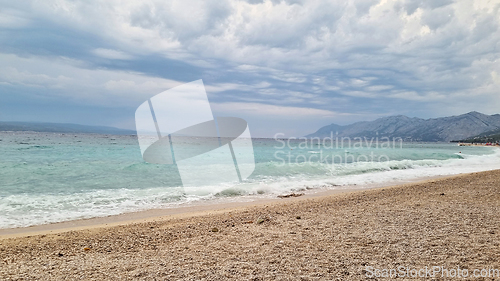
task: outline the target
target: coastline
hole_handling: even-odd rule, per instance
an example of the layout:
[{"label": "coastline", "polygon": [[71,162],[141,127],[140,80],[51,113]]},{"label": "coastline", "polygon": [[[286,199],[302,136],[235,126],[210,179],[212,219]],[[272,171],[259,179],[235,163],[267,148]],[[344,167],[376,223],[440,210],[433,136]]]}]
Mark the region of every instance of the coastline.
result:
[{"label": "coastline", "polygon": [[[102,219],[87,221],[92,218],[100,218],[141,211],[149,209],[178,208],[200,204],[220,204],[233,201],[258,201],[293,192],[320,192],[324,189],[335,188],[368,188],[364,185],[392,185],[400,181],[414,181],[420,178],[427,178],[496,169],[500,160],[500,150],[492,148],[460,148],[449,144],[422,144],[409,145],[408,150],[375,150],[382,155],[387,154],[392,161],[362,161],[353,165],[326,165],[314,161],[304,167],[300,164],[284,165],[267,161],[273,157],[268,150],[266,161],[257,163],[255,175],[243,184],[229,188],[218,194],[206,196],[198,192],[183,192],[182,187],[169,181],[172,175],[158,167],[126,160],[120,167],[107,161],[108,155],[101,166],[99,161],[94,166],[85,161],[76,161],[76,166],[66,165],[63,160],[61,165],[23,165],[22,169],[14,164],[5,169],[6,182],[3,194],[6,198],[1,207],[3,214],[0,229],[6,229],[58,223],[64,221],[84,220],[81,224],[90,225],[103,223]],[[21,177],[37,178],[37,183],[17,183],[15,179]],[[44,148],[36,151],[57,162],[60,160],[50,158],[56,152]],[[359,150],[360,152],[346,151],[342,158],[351,159],[349,155],[366,154],[370,151]],[[92,159],[100,159],[98,155],[93,155],[94,146],[85,146]],[[273,143],[259,143],[263,154]],[[296,152],[299,156],[306,153],[312,157],[319,155],[307,150]],[[64,226],[46,226],[53,228],[71,228],[76,226],[67,224]],[[130,218],[115,218],[121,221],[142,218],[138,215]],[[30,170],[38,170],[42,172],[30,175]],[[115,221],[113,219],[105,219],[103,224]],[[62,155],[68,152],[60,145]],[[130,155],[118,149],[120,155]],[[78,177],[79,180],[71,181],[71,177]],[[149,216],[157,216],[159,210]],[[79,169],[84,169],[86,173],[81,173]]]},{"label": "coastline", "polygon": [[183,205],[177,207],[150,209],[102,217],[98,217],[65,221],[60,222],[22,227],[0,229],[0,240],[11,238],[16,238],[39,235],[53,234],[97,228],[102,228],[139,223],[155,222],[190,217],[198,217],[206,215],[235,211],[240,211],[246,208],[261,207],[276,204],[306,200],[314,198],[324,198],[345,193],[354,193],[374,189],[389,188],[412,184],[431,182],[435,180],[467,175],[468,174],[460,174],[456,175],[451,175],[424,177],[406,181],[396,181],[358,186],[344,186],[334,189],[314,189],[301,193],[303,195],[297,197],[281,198],[278,196],[271,198],[253,197],[249,196],[249,201],[230,201],[225,198],[218,201],[211,200]]},{"label": "coastline", "polygon": [[500,144],[490,143],[491,144],[483,143],[468,143],[458,142],[458,146],[467,146],[484,147],[495,147],[500,148]]},{"label": "coastline", "polygon": [[205,212],[201,215],[172,216],[165,220],[137,221],[133,223],[0,240],[3,264],[0,268],[0,279],[51,279],[80,278],[92,280],[111,280],[122,279],[145,280],[159,279],[166,280],[234,279],[241,280],[287,280],[291,278],[309,280],[364,280],[371,269],[391,269],[403,266],[409,270],[435,266],[446,269],[468,269],[470,274],[477,269],[500,269],[500,221],[497,214],[500,209],[500,169],[399,185],[311,198],[292,198],[256,206]]},{"label": "coastline", "polygon": [[366,277],[367,268],[396,268],[400,266],[419,269],[428,266],[475,269],[487,268],[500,269],[500,221],[497,216],[500,205],[500,170],[459,175],[387,187],[306,198],[297,197],[256,205],[168,216],[163,219],[142,220],[103,227],[88,227],[55,233],[4,239],[0,240],[0,250],[4,263],[0,270],[0,279],[57,279],[75,277],[93,280],[115,280],[119,278],[139,280],[162,279],[272,279],[277,280],[290,278],[359,280]]}]

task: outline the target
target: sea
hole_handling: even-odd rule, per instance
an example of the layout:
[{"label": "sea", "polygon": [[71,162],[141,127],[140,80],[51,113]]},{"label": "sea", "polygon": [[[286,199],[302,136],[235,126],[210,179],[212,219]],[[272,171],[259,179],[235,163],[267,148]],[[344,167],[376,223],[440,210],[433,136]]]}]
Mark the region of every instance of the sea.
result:
[{"label": "sea", "polygon": [[215,186],[204,186],[200,192],[192,188],[187,191],[183,184],[176,165],[147,163],[143,160],[136,135],[113,135],[27,132],[0,132],[0,228],[15,228],[88,218],[100,217],[157,208],[173,208],[201,202],[244,201],[271,198],[295,192],[315,192],[323,190],[349,188],[363,188],[370,185],[385,184],[414,181],[423,178],[500,169],[500,149],[493,147],[465,147],[450,143],[422,143],[392,139],[322,140],[286,139],[252,139],[255,169],[249,177],[237,182],[223,182]]}]

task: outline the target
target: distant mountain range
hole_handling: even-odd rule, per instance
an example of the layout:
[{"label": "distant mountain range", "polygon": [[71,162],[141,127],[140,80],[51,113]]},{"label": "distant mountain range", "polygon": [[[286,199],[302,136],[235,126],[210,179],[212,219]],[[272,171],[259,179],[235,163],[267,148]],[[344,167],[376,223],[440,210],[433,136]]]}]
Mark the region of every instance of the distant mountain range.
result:
[{"label": "distant mountain range", "polygon": [[75,124],[57,123],[48,123],[26,122],[0,122],[0,131],[23,131],[46,132],[69,133],[91,133],[102,134],[125,135],[135,135],[136,131],[103,126],[88,126]]},{"label": "distant mountain range", "polygon": [[330,137],[333,132],[333,137],[368,137],[366,138],[379,137],[400,138],[410,141],[439,142],[446,142],[471,138],[487,132],[493,132],[500,129],[500,114],[490,115],[486,115],[475,111],[463,115],[439,118],[429,119],[411,118],[402,115],[380,118],[374,121],[358,122],[350,125],[342,126],[335,124],[324,126],[314,133],[305,137]]},{"label": "distant mountain range", "polygon": [[[463,115],[431,119],[411,118],[402,115],[386,117],[371,121],[358,122],[350,125],[343,126],[335,124],[324,126],[314,133],[308,135],[305,137],[318,137],[322,138],[331,136],[336,137],[359,137],[374,138],[378,137],[399,138],[408,141],[444,142],[464,140],[469,141],[483,142],[483,140],[500,140],[500,114],[491,115],[487,115],[477,112],[471,112]],[[0,122],[0,131],[23,131],[46,132],[69,133],[89,133],[123,135],[135,135],[136,131],[103,126],[88,126],[76,124],[56,123],[18,122]]]}]

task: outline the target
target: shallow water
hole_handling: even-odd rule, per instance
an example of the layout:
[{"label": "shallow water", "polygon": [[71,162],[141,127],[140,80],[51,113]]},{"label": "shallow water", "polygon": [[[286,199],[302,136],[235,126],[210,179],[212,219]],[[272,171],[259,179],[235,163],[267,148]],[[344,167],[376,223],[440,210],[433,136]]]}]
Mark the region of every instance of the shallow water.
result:
[{"label": "shallow water", "polygon": [[359,185],[409,180],[429,176],[447,175],[496,169],[500,168],[500,149],[489,147],[459,147],[455,144],[433,144],[372,141],[346,143],[342,146],[335,143],[312,143],[299,140],[288,141],[269,139],[253,139],[253,143],[256,165],[253,174],[241,183],[222,183],[215,186],[185,189],[176,166],[149,164],[143,161],[136,137],[128,136],[18,132],[0,132],[0,228],[18,227],[77,219],[104,216],[146,209],[174,206],[195,201],[226,197],[237,198],[250,195],[269,196],[310,188],[340,188],[347,185]]}]

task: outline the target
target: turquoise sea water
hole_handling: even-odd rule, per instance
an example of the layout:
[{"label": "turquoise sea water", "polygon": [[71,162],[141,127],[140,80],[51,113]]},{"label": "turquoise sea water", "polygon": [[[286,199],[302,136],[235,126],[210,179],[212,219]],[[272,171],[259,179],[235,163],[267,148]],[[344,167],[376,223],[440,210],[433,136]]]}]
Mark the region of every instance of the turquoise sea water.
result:
[{"label": "turquoise sea water", "polygon": [[76,219],[110,215],[152,208],[173,207],[195,201],[219,199],[229,197],[233,200],[264,197],[305,189],[330,189],[348,186],[411,180],[427,176],[446,175],[496,169],[500,168],[500,150],[492,147],[459,147],[455,144],[434,144],[387,142],[377,141],[344,143],[343,147],[335,143],[306,143],[302,140],[253,139],[256,166],[252,175],[242,183],[223,183],[217,186],[203,188],[204,192],[185,192],[176,166],[170,165],[157,165],[144,162],[135,136],[124,136],[19,132],[0,132],[0,215],[0,228],[18,227]]}]

